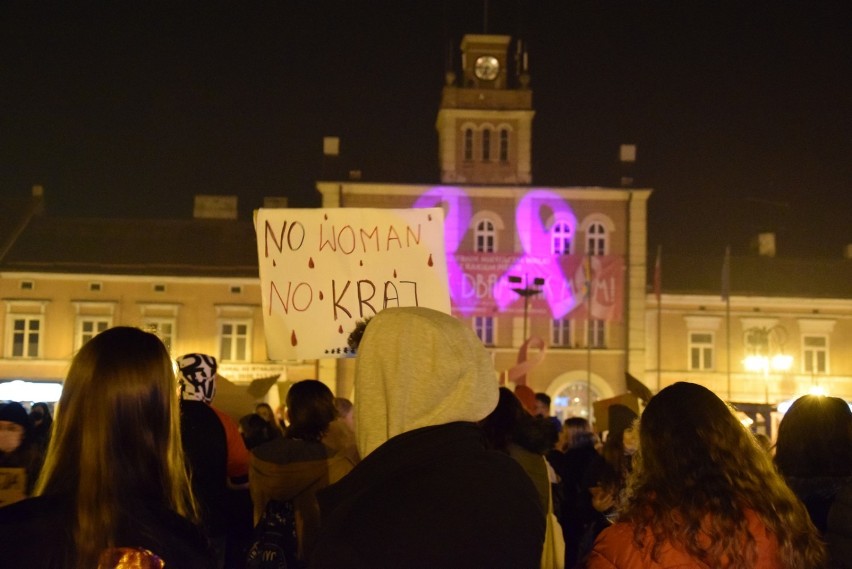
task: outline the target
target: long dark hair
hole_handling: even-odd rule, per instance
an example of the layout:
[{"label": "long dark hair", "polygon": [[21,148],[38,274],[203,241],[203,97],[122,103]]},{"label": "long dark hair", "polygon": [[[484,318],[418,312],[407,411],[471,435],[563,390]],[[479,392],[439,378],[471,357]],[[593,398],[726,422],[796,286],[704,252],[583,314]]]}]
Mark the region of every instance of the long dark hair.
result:
[{"label": "long dark hair", "polygon": [[[654,537],[652,556],[657,559],[662,545],[670,543],[711,567],[742,569],[754,566],[758,554],[754,539],[749,532],[746,510],[752,510],[776,538],[779,546],[779,558],[784,568],[816,568],[825,565],[825,551],[804,507],[776,471],[768,454],[759,448],[755,439],[723,401],[706,388],[695,384],[680,382],[665,388],[651,399],[641,418],[640,429],[640,446],[620,512],[620,520],[634,522],[634,541],[641,545],[649,532]],[[696,539],[698,532],[706,534],[707,540]]]},{"label": "long dark hair", "polygon": [[71,521],[76,551],[69,551],[76,567],[96,567],[99,553],[115,545],[116,532],[132,498],[157,503],[197,521],[197,513],[184,463],[179,424],[177,385],[169,355],[162,343],[155,335],[131,327],[115,327],[100,333],[82,347],[72,361],[57,408],[52,438],[41,475],[37,484],[36,495],[59,495],[71,497],[76,513]]},{"label": "long dark hair", "polygon": [[780,423],[776,445],[775,461],[780,472],[786,477],[807,478],[822,476],[845,477],[852,475],[852,412],[846,402],[841,398],[807,395],[796,400],[789,409]]}]

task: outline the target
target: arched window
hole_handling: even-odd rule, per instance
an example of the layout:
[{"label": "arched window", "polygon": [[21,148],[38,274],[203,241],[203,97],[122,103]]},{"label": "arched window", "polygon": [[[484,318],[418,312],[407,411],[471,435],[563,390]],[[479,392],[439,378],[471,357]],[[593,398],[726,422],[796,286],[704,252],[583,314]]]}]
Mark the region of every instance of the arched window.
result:
[{"label": "arched window", "polygon": [[504,163],[508,162],[509,156],[509,133],[508,129],[500,129],[499,138],[499,160]]},{"label": "arched window", "polygon": [[587,230],[587,254],[592,256],[601,255],[605,255],[607,251],[607,234],[606,229],[602,223],[596,222],[590,225]]},{"label": "arched window", "polygon": [[464,132],[464,138],[463,157],[465,161],[473,161],[473,140],[474,134],[472,128],[467,128]]},{"label": "arched window", "polygon": [[572,237],[571,232],[571,228],[569,224],[564,222],[556,222],[551,229],[551,252],[555,255],[567,255],[571,253],[571,241]]},{"label": "arched window", "polygon": [[491,137],[492,131],[489,129],[484,129],[482,132],[482,160],[487,162],[491,160]]},{"label": "arched window", "polygon": [[486,252],[490,253],[495,251],[496,231],[495,225],[489,220],[483,220],[476,224],[475,233],[475,248],[476,252]]},{"label": "arched window", "polygon": [[553,400],[552,411],[563,421],[570,417],[582,417],[593,421],[593,403],[601,398],[600,395],[594,387],[590,387],[586,381],[572,383],[563,389]]}]

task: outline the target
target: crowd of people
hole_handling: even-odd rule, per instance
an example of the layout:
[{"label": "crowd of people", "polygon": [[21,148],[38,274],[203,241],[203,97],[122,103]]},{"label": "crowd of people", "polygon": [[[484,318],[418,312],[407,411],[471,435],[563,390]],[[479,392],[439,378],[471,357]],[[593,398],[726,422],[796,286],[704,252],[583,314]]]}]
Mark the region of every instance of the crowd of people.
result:
[{"label": "crowd of people", "polygon": [[[278,411],[263,401],[237,422],[214,406],[218,369],[215,357],[189,353],[173,363],[159,338],[135,328],[115,327],[98,334],[75,354],[55,410],[41,402],[27,410],[18,402],[0,403],[0,467],[24,472],[19,495],[0,505],[0,568],[170,568],[252,569],[267,566],[309,568],[484,568],[635,569],[639,568],[808,569],[852,567],[852,411],[843,399],[820,396],[802,396],[785,413],[772,448],[745,427],[729,406],[704,386],[682,382],[663,388],[641,409],[616,404],[608,407],[604,434],[582,417],[553,420],[549,397],[520,384],[513,389],[498,386],[491,356],[473,332],[451,315],[417,307],[384,309],[357,335],[354,400],[336,397],[324,383],[311,379],[292,383]],[[279,538],[287,553],[280,559],[268,540]]]}]

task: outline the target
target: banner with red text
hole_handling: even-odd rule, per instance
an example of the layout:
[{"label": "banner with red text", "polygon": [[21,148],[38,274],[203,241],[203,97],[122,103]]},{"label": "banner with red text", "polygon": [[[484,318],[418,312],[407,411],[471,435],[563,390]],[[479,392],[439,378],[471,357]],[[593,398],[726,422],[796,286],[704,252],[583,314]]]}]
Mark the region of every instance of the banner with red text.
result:
[{"label": "banner with red text", "polygon": [[269,358],[273,360],[344,357],[350,354],[347,339],[357,322],[372,316],[386,307],[403,306],[422,306],[451,313],[444,242],[444,217],[442,208],[410,209],[347,209],[260,209],[255,212],[255,219],[265,333]]}]

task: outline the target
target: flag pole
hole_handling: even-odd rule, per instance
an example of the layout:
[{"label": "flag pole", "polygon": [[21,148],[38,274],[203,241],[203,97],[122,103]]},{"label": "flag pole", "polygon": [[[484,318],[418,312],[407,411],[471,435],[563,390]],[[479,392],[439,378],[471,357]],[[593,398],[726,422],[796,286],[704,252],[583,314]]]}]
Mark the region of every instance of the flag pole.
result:
[{"label": "flag pole", "polygon": [[725,250],[725,256],[723,261],[722,276],[722,298],[725,302],[726,336],[727,379],[727,399],[730,403],[732,398],[731,365],[731,337],[730,314],[730,246],[728,245]]},{"label": "flag pole", "polygon": [[654,280],[654,289],[657,305],[657,347],[656,351],[657,361],[657,392],[661,391],[661,344],[662,346],[661,321],[661,252],[662,246],[658,245],[655,265]]}]

